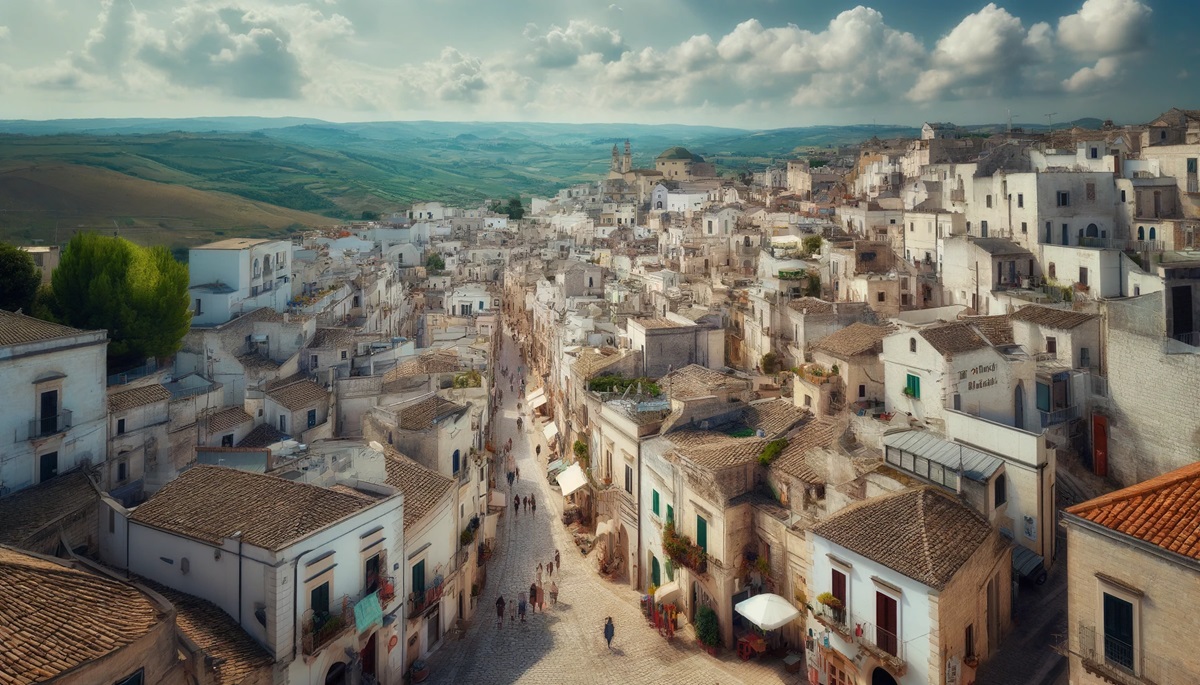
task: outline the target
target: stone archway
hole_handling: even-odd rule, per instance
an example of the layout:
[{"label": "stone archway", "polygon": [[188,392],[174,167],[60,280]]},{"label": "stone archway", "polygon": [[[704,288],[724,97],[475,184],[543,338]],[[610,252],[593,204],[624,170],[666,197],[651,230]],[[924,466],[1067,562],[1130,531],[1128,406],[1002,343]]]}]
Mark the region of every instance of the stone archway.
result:
[{"label": "stone archway", "polygon": [[880,667],[876,667],[873,672],[871,678],[871,685],[898,685],[898,682],[892,674]]}]

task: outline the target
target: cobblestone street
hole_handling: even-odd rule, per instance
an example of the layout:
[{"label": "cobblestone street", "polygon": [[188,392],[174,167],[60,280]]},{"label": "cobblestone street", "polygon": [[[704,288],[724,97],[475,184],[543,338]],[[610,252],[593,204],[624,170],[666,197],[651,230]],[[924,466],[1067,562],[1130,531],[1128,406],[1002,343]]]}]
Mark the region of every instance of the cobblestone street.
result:
[{"label": "cobblestone street", "polygon": [[[625,584],[606,581],[595,570],[595,553],[583,558],[560,521],[564,501],[557,488],[548,486],[544,465],[534,457],[534,439],[540,439],[540,430],[527,419],[523,432],[516,431],[517,398],[504,381],[504,404],[496,415],[495,443],[502,444],[512,437],[514,457],[522,475],[507,494],[509,503],[497,527],[496,552],[489,563],[488,580],[477,611],[461,641],[451,631],[444,643],[428,660],[431,672],[428,682],[444,684],[523,683],[804,683],[800,674],[788,675],[777,660],[741,662],[730,650],[720,650],[716,658],[700,651],[689,628],[680,631],[671,643],[649,626],[639,610],[639,595]],[[534,583],[536,565],[552,560],[556,549],[561,551],[561,572],[552,576],[560,591],[557,607],[547,602],[546,613],[528,614],[525,623],[512,623],[506,618],[503,628],[498,630],[494,603],[499,594],[509,601],[508,614],[512,613],[517,594]],[[506,335],[499,364],[515,372],[520,361],[511,338]],[[523,510],[515,515],[511,505],[513,495],[536,495],[537,514]],[[616,630],[611,653],[606,647],[602,632],[606,616],[613,617]],[[496,482],[503,490],[507,485],[502,467],[497,466]],[[551,578],[542,578],[547,589]]]}]

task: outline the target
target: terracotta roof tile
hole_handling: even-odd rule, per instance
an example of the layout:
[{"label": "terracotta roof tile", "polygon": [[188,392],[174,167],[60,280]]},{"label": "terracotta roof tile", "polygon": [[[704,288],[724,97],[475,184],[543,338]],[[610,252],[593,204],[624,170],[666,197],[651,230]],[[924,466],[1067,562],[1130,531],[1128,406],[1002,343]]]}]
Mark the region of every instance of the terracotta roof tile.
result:
[{"label": "terracotta roof tile", "polygon": [[0,681],[6,685],[23,685],[48,681],[90,662],[106,657],[149,633],[162,619],[160,608],[144,594],[132,586],[57,562],[0,546]]},{"label": "terracotta roof tile", "polygon": [[1150,543],[1185,557],[1200,560],[1200,462],[1196,462],[1139,484],[1113,492],[1068,508],[1066,512],[1110,529]]},{"label": "terracotta roof tile", "polygon": [[930,343],[938,353],[945,357],[951,357],[955,354],[969,352],[989,346],[987,341],[981,336],[966,322],[951,322],[925,328],[920,331],[920,335]]},{"label": "terracotta roof tile", "polygon": [[812,297],[803,297],[792,300],[788,303],[788,307],[798,312],[813,314],[825,314],[834,312],[834,304],[831,302]]},{"label": "terracotta roof tile", "polygon": [[833,443],[835,435],[833,424],[823,421],[811,420],[789,438],[789,444],[771,465],[771,469],[797,478],[808,483],[821,484],[826,482],[824,459],[818,457],[813,453],[817,450],[830,447]]},{"label": "terracotta roof tile", "polygon": [[109,393],[108,402],[110,412],[118,412],[152,404],[158,402],[165,402],[170,400],[171,394],[162,384],[157,383],[149,385],[141,386],[117,392]]},{"label": "terracotta roof tile", "polygon": [[0,499],[0,544],[9,544],[19,547],[26,547],[28,541],[48,526],[70,514],[94,507],[99,501],[99,492],[82,470],[75,470]]},{"label": "terracotta roof tile", "polygon": [[138,580],[167,599],[176,608],[176,623],[179,631],[212,658],[214,666],[211,671],[217,685],[240,685],[258,670],[269,674],[274,662],[271,656],[242,629],[236,621],[213,603],[145,579]]},{"label": "terracotta roof tile", "polygon": [[1026,305],[1009,316],[1014,320],[1025,321],[1050,328],[1065,330],[1072,329],[1095,319],[1095,315],[1069,310],[1036,305]]},{"label": "terracotta roof tile", "polygon": [[995,315],[993,316],[982,316],[962,317],[962,321],[975,325],[980,333],[993,345],[1012,345],[1014,341],[1011,322],[1008,315]]},{"label": "terracotta roof tile", "polygon": [[680,328],[689,327],[686,325],[667,318],[661,317],[649,317],[647,318],[638,318],[633,320],[645,329],[649,330],[660,329]]},{"label": "terracotta roof tile", "polygon": [[572,365],[572,369],[585,380],[589,379],[598,374],[606,368],[620,361],[626,356],[623,352],[610,348],[604,348],[598,353],[592,348],[584,348],[579,353],[577,359]]},{"label": "terracotta roof tile", "polygon": [[674,445],[676,454],[702,468],[714,471],[745,464],[757,459],[763,448],[768,441],[760,438],[735,438],[726,434],[712,431],[683,429],[666,435]]},{"label": "terracotta roof tile", "polygon": [[310,380],[303,380],[267,391],[267,396],[286,408],[293,411],[300,410],[329,399],[329,392],[325,389]]},{"label": "terracotta roof tile", "polygon": [[240,448],[266,448],[289,437],[280,431],[273,425],[269,423],[264,423],[257,426],[246,435],[236,446]]},{"label": "terracotta roof tile", "polygon": [[813,527],[813,533],[934,589],[942,590],[959,569],[992,534],[992,528],[980,515],[951,496],[931,486],[921,486],[873,498],[852,505]]},{"label": "terracotta roof tile", "polygon": [[465,406],[455,403],[437,395],[434,395],[421,401],[401,407],[396,412],[399,428],[407,430],[425,430],[446,416],[465,410]]},{"label": "terracotta roof tile", "polygon": [[253,418],[240,407],[231,407],[214,413],[208,417],[208,429],[210,433],[222,432],[253,421]]},{"label": "terracotta roof tile", "polygon": [[331,348],[354,347],[354,331],[342,328],[318,328],[313,338],[308,345],[309,348]]},{"label": "terracotta roof tile", "polygon": [[722,391],[742,391],[749,390],[749,382],[693,363],[672,372],[658,380],[658,384],[668,396],[674,399],[684,399],[707,396]]},{"label": "terracotta roof tile", "polygon": [[404,496],[404,525],[406,530],[423,519],[443,498],[454,486],[454,480],[424,466],[389,448],[386,454],[386,483],[402,492]]},{"label": "terracotta roof tile", "polygon": [[269,372],[278,370],[281,365],[272,360],[255,353],[248,353],[246,354],[236,355],[236,359],[242,364],[246,371],[264,371]]},{"label": "terracotta roof tile", "polygon": [[781,399],[770,399],[750,403],[743,413],[743,420],[749,428],[763,430],[767,438],[774,438],[785,434],[801,421],[808,416],[807,412],[795,406],[792,401]]},{"label": "terracotta roof tile", "polygon": [[871,325],[863,323],[855,323],[841,329],[822,339],[814,345],[814,349],[818,349],[840,358],[850,358],[858,355],[871,354],[878,355],[882,350],[882,339],[895,331],[895,327],[889,324],[879,325]]},{"label": "terracotta roof tile", "polygon": [[129,520],[176,534],[218,544],[241,530],[244,542],[271,550],[278,550],[295,541],[322,529],[370,505],[367,501],[317,486],[293,482],[279,477],[216,466],[200,465],[186,471],[133,511]]},{"label": "terracotta roof tile", "polygon": [[384,383],[401,378],[420,375],[457,372],[463,367],[457,353],[441,350],[426,352],[400,362],[396,366],[384,374]]},{"label": "terracotta roof tile", "polygon": [[85,334],[90,332],[53,323],[21,314],[0,309],[0,345],[15,345],[49,340]]}]

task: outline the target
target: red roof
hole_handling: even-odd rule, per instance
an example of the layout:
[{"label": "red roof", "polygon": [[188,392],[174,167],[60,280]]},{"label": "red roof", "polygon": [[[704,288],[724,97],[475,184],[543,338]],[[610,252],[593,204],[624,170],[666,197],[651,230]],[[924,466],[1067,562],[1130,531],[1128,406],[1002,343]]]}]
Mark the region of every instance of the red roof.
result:
[{"label": "red roof", "polygon": [[1200,560],[1200,461],[1139,484],[1107,494],[1066,509],[1068,513],[1121,533],[1137,538],[1186,557]]}]

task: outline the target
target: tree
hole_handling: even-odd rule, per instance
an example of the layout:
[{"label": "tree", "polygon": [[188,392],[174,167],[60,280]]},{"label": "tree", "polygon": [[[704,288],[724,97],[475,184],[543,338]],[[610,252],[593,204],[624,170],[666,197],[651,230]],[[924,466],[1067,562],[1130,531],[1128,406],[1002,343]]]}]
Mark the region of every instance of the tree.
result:
[{"label": "tree", "polygon": [[814,169],[826,166],[829,160],[817,158],[809,158],[808,161],[809,166]]},{"label": "tree", "polygon": [[521,200],[519,196],[513,196],[508,202],[507,206],[504,211],[511,220],[519,220],[523,218],[525,211]]},{"label": "tree", "polygon": [[365,210],[361,212],[361,220],[366,221],[376,221],[380,220],[381,216],[379,212]]},{"label": "tree", "polygon": [[435,253],[428,256],[425,263],[425,266],[432,271],[441,271],[445,269],[445,263],[440,254]]},{"label": "tree", "polygon": [[30,254],[6,243],[0,243],[0,309],[11,311],[22,310],[27,314],[29,312],[41,280],[41,272],[35,265]]},{"label": "tree", "polygon": [[818,254],[820,252],[823,242],[822,237],[818,235],[812,235],[804,238],[802,242],[802,248],[805,254],[812,255]]},{"label": "tree", "polygon": [[81,329],[106,329],[109,334],[108,360],[111,366],[129,365],[150,357],[161,358],[176,353],[191,324],[187,266],[177,262],[166,247],[140,247],[124,239],[92,233],[79,233],[70,241],[52,278],[50,288],[39,293],[35,310],[39,316]]}]

